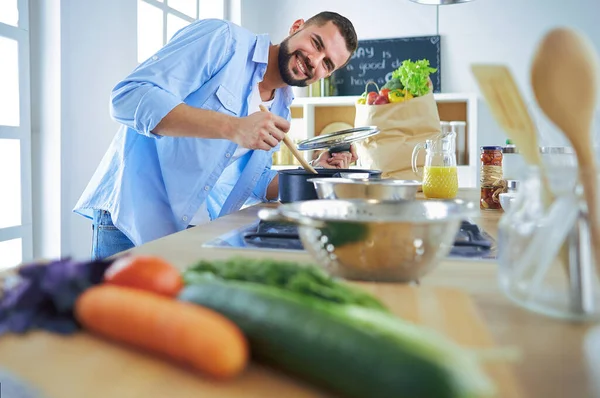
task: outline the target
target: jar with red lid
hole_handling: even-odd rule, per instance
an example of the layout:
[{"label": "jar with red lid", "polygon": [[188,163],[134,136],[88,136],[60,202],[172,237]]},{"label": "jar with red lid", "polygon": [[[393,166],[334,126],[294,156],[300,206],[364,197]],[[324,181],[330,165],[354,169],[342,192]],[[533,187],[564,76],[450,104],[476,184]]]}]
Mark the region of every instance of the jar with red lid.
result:
[{"label": "jar with red lid", "polygon": [[505,183],[502,172],[502,163],[503,155],[501,146],[481,146],[481,177],[480,184],[481,188],[480,199],[480,208],[484,210],[496,210],[501,209],[499,194],[505,190]]},{"label": "jar with red lid", "polygon": [[503,155],[501,146],[481,146],[481,162],[482,166],[502,166]]}]

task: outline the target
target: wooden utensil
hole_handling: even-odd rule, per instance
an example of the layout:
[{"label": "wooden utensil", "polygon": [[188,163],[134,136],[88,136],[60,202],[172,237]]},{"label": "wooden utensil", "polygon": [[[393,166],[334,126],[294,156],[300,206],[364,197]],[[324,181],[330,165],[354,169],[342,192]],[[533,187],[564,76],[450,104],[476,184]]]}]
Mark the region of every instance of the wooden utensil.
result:
[{"label": "wooden utensil", "polygon": [[598,56],[587,39],[573,30],[565,28],[558,28],[549,32],[542,40],[533,61],[531,73],[531,80],[535,96],[539,105],[550,120],[560,128],[571,143],[577,155],[580,175],[588,208],[589,222],[596,267],[600,273],[600,221],[598,217],[597,169],[593,147],[591,128],[597,98],[598,76]]},{"label": "wooden utensil", "polygon": [[[304,168],[305,170],[309,171],[314,174],[318,174],[318,172],[305,160],[303,156],[298,150],[287,134],[284,134],[283,143],[289,148],[293,155],[300,163]],[[262,112],[269,112],[266,107],[265,108],[262,104],[258,106]]]},{"label": "wooden utensil", "polygon": [[[543,168],[542,158],[538,147],[536,129],[512,75],[507,67],[503,65],[472,65],[472,71],[487,102],[496,120],[519,149],[525,161],[531,165]],[[552,195],[547,183],[545,185],[546,193],[550,200]]]},{"label": "wooden utensil", "polygon": [[[472,71],[489,106],[496,120],[519,149],[526,163],[539,168],[542,185],[541,198],[545,208],[549,209],[554,199],[547,176],[539,149],[536,130],[535,126],[530,116],[523,98],[509,69],[503,65],[472,65]],[[559,256],[568,276],[568,251],[566,242],[561,242],[561,250]],[[529,267],[524,256],[523,268]],[[520,272],[526,272],[524,268]],[[542,240],[546,238],[539,236]]]}]

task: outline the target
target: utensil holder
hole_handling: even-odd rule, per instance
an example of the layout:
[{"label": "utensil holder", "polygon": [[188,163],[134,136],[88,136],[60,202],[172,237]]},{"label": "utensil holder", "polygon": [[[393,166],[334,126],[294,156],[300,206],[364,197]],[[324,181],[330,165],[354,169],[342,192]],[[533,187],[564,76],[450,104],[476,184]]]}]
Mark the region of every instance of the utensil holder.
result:
[{"label": "utensil holder", "polygon": [[505,295],[519,305],[531,311],[560,319],[572,321],[600,321],[600,284],[590,236],[590,223],[599,220],[590,220],[581,187],[577,182],[577,168],[562,167],[546,170],[554,197],[552,204],[542,202],[540,172],[534,168],[530,169],[521,183],[516,197],[509,210],[501,217],[498,234],[499,286]]}]

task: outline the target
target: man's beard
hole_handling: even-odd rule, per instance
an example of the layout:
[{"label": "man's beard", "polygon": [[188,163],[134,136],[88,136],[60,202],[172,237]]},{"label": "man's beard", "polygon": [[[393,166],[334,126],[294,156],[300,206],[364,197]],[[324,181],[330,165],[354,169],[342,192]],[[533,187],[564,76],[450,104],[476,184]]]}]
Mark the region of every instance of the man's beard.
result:
[{"label": "man's beard", "polygon": [[[308,81],[312,76],[312,69],[308,61],[300,51],[296,51],[293,53],[289,53],[288,38],[285,38],[280,45],[278,56],[278,66],[283,82],[290,86],[305,87],[308,85]],[[292,74],[292,72],[289,66],[291,59],[295,56],[303,61],[309,76],[304,79],[296,79]]]}]

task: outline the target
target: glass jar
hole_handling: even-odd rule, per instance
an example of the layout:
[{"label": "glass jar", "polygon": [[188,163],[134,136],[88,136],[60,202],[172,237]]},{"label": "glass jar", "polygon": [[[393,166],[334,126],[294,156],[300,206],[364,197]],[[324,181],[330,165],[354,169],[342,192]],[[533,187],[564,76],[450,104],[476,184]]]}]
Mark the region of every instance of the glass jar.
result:
[{"label": "glass jar", "polygon": [[483,146],[479,149],[481,149],[481,162],[482,166],[502,166],[502,158],[503,160],[502,147],[500,146]]},{"label": "glass jar", "polygon": [[546,168],[546,178],[551,195],[544,194],[543,181],[538,168],[527,168],[509,210],[503,214],[498,225],[498,280],[501,291],[513,301],[526,309],[552,317],[574,321],[600,321],[600,284],[593,250],[594,246],[590,240],[589,223],[600,220],[589,220],[586,214],[586,206],[580,185],[576,183],[578,174],[577,169],[572,167]]},{"label": "glass jar", "polygon": [[507,144],[506,146],[502,148],[503,157],[502,162],[503,178],[507,180],[516,180],[520,179],[521,175],[527,167],[527,165],[524,159],[520,153],[517,147],[511,144]]},{"label": "glass jar", "polygon": [[468,165],[467,153],[466,132],[466,121],[450,121],[450,127],[451,131],[455,133],[456,137],[456,149],[457,165]]},{"label": "glass jar", "polygon": [[503,179],[502,168],[502,163],[503,155],[501,146],[482,146],[480,156],[481,160],[480,201],[480,208],[483,210],[496,210],[501,209],[499,194],[505,190],[505,183]]}]

